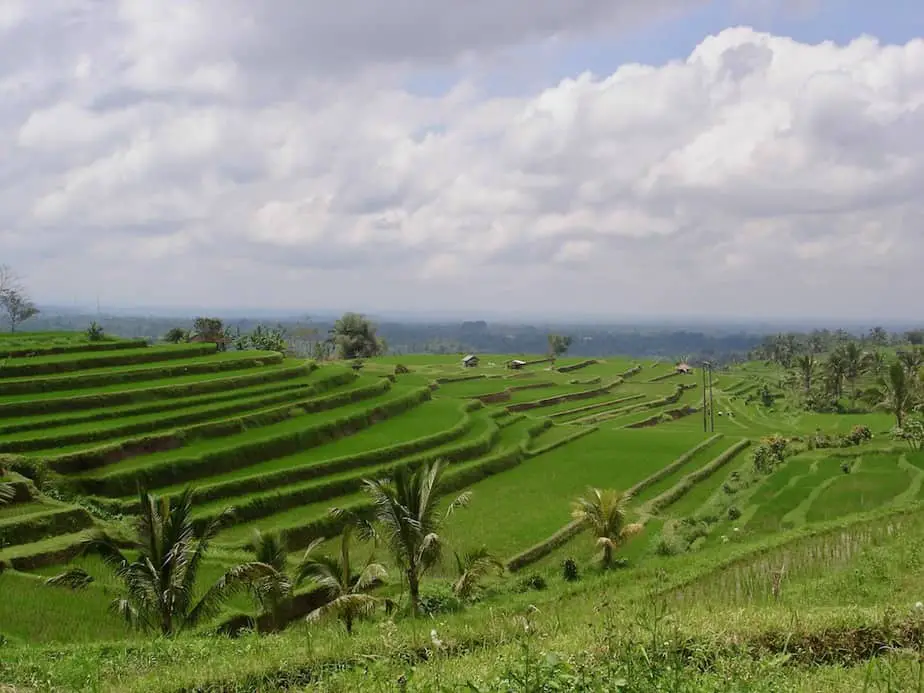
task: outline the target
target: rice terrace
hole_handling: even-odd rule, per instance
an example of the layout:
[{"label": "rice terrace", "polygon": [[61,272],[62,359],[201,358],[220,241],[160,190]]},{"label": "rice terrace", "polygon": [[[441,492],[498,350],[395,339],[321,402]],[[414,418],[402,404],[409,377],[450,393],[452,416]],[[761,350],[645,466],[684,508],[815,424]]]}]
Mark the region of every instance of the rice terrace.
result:
[{"label": "rice terrace", "polygon": [[310,359],[270,327],[230,338],[215,319],[157,342],[111,337],[94,324],[85,332],[16,332],[0,337],[0,490],[0,680],[15,690],[209,691],[244,690],[713,691],[920,690],[922,680],[924,521],[924,426],[920,420],[922,352],[917,335],[817,333],[770,337],[745,361],[718,365],[699,360],[568,357],[569,338],[550,334],[548,354],[382,354],[371,323],[347,314]]}]

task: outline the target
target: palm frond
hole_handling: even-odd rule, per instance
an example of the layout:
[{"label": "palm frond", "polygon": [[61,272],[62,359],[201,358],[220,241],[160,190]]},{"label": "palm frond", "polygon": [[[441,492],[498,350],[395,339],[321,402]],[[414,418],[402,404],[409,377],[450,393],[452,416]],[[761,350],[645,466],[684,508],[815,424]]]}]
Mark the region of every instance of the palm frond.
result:
[{"label": "palm frond", "polygon": [[459,598],[468,599],[480,581],[491,572],[502,574],[505,569],[503,563],[492,554],[484,547],[468,552],[461,556],[457,553],[454,554],[456,563],[458,576],[453,585],[453,591]]},{"label": "palm frond", "polygon": [[365,591],[379,583],[384,582],[387,578],[387,571],[381,564],[375,563],[369,563],[364,568],[357,579],[352,588],[352,592],[360,592]]},{"label": "palm frond", "polygon": [[74,589],[81,589],[86,587],[94,581],[94,578],[81,568],[74,568],[55,576],[46,579],[45,584],[51,586],[62,586]]},{"label": "palm frond", "polygon": [[449,518],[456,509],[468,507],[472,496],[471,492],[466,492],[461,494],[453,501],[449,505],[446,512],[446,517]]},{"label": "palm frond", "polygon": [[4,482],[0,484],[0,506],[12,502],[15,496],[15,488],[11,483]]},{"label": "palm frond", "polygon": [[255,562],[249,562],[231,568],[210,587],[189,613],[185,620],[185,625],[195,626],[204,620],[217,614],[221,606],[231,597],[259,579],[272,575],[274,571],[272,567],[266,564]]},{"label": "palm frond", "polygon": [[310,622],[316,622],[330,616],[341,618],[348,616],[352,618],[362,618],[372,613],[379,601],[376,597],[363,593],[349,593],[342,595],[319,607],[308,614],[306,620]]}]

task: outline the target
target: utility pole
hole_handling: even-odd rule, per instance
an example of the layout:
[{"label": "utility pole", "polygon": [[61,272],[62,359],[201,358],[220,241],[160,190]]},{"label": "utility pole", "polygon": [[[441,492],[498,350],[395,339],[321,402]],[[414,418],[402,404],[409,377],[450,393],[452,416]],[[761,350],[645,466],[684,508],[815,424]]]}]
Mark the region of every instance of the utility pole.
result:
[{"label": "utility pole", "polygon": [[709,362],[709,407],[711,422],[711,431],[715,433],[715,416],[713,394],[713,366],[712,362]]},{"label": "utility pole", "polygon": [[708,412],[707,407],[707,390],[706,371],[707,363],[703,361],[702,370],[703,392],[703,422],[704,432],[708,432],[707,421]]}]

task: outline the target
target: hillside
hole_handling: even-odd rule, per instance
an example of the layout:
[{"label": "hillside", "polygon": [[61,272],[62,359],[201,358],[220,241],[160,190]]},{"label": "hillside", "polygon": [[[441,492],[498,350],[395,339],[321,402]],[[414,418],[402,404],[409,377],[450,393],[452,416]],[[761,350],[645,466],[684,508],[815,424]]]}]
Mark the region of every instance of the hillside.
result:
[{"label": "hillside", "polygon": [[[136,340],[87,341],[81,334],[37,333],[0,337],[0,478],[16,492],[0,512],[0,680],[28,690],[462,690],[610,690],[624,680],[628,690],[860,690],[865,683],[916,681],[921,664],[903,655],[924,637],[917,571],[924,539],[924,453],[892,439],[893,413],[856,406],[850,414],[805,411],[777,366],[754,361],[713,373],[713,411],[704,420],[702,373],[678,374],[672,364],[618,358],[532,358],[519,371],[508,368],[509,356],[481,354],[478,366],[465,369],[457,355],[381,357],[355,363],[305,361],[267,350],[219,351],[214,343],[152,345]],[[235,593],[215,615],[172,639],[130,629],[108,608],[122,587],[99,556],[81,554],[82,541],[101,532],[129,551],[142,488],[175,501],[190,487],[194,524],[201,529],[232,507],[201,566],[201,583],[209,583],[233,567],[253,559],[254,530],[279,533],[294,567],[306,547],[336,557],[345,517],[330,514],[332,506],[364,514],[372,507],[363,482],[446,460],[445,485],[449,497],[469,491],[471,501],[445,521],[443,560],[424,576],[424,618],[407,615],[400,569],[384,547],[356,541],[353,564],[375,559],[389,576],[373,593],[398,603],[394,614],[379,609],[349,637],[337,623],[305,623],[303,609],[281,633],[268,634],[256,600],[246,589]],[[571,503],[590,486],[629,491],[628,517],[640,531],[616,550],[616,569],[600,570],[594,538],[571,518]],[[506,567],[503,576],[487,575],[469,599],[459,599],[449,588],[458,575],[453,555],[484,547]],[[45,582],[67,568],[81,568],[93,581],[76,590]],[[853,387],[873,388],[878,378],[866,372]],[[298,593],[316,607],[311,590]]]}]

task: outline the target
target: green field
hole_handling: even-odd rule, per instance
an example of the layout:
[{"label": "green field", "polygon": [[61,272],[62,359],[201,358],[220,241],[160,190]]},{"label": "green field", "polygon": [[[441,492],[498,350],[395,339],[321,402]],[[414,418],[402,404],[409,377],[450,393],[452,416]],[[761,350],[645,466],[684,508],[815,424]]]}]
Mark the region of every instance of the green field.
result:
[{"label": "green field", "polygon": [[[14,502],[0,507],[0,684],[33,685],[29,672],[41,672],[44,687],[128,690],[232,689],[231,682],[261,680],[260,686],[305,689],[312,676],[323,676],[332,690],[389,689],[379,675],[397,678],[398,662],[428,646],[431,626],[460,649],[420,667],[413,690],[433,690],[440,675],[458,683],[462,671],[477,671],[481,681],[500,686],[499,656],[512,667],[522,653],[520,614],[534,612],[546,650],[592,653],[593,634],[580,626],[582,620],[601,628],[602,609],[635,614],[616,641],[631,642],[655,593],[686,616],[692,643],[709,631],[710,613],[727,597],[748,613],[728,627],[735,638],[769,647],[767,629],[787,629],[785,611],[816,604],[868,625],[873,616],[845,611],[854,602],[874,610],[917,598],[907,571],[918,564],[911,546],[924,545],[924,455],[891,438],[894,415],[866,404],[852,413],[815,413],[801,406],[797,384],[786,389],[779,369],[752,362],[716,374],[714,419],[704,432],[700,378],[674,375],[673,362],[568,357],[509,370],[510,355],[482,355],[478,368],[462,368],[460,355],[402,355],[366,359],[358,374],[341,362],[312,363],[269,351],[216,351],[214,344],[152,345],[122,340],[94,342],[64,332],[0,337],[0,353],[8,355],[0,372],[0,478],[18,485]],[[331,507],[369,510],[363,482],[439,459],[446,460],[451,493],[470,492],[469,506],[453,513],[442,532],[443,556],[425,579],[426,600],[441,604],[456,574],[452,553],[483,547],[512,568],[504,576],[486,576],[480,597],[462,610],[440,607],[424,628],[402,614],[361,624],[350,642],[332,625],[306,625],[300,617],[276,637],[211,638],[198,652],[195,636],[157,643],[127,626],[107,608],[122,588],[97,557],[74,557],[90,530],[126,537],[139,510],[137,484],[173,498],[192,487],[195,521],[201,524],[234,507],[202,568],[202,585],[248,557],[254,530],[279,531],[288,544],[290,570],[312,539],[322,540],[321,552],[338,552],[340,525],[332,521]],[[640,524],[639,533],[615,550],[621,570],[603,571],[596,565],[600,549],[587,529],[570,531],[572,502],[591,487],[633,490],[625,519]],[[200,634],[261,614],[256,600],[246,591],[237,593],[195,631]],[[402,572],[384,546],[356,544],[355,560],[376,557],[390,574],[381,596],[402,598]],[[787,438],[785,456],[766,470],[755,465],[756,451],[774,433]],[[43,583],[70,566],[83,568],[95,581],[78,591]],[[833,672],[816,668],[798,680],[814,685],[830,673],[834,691],[857,681],[852,665]],[[354,642],[375,661],[364,680],[343,656]],[[838,437],[867,425],[873,438],[851,446]],[[782,598],[770,576],[777,562],[789,571]],[[804,628],[823,629],[829,623],[819,611],[807,609]],[[565,558],[576,560],[581,578],[569,583],[561,575]],[[772,405],[757,396],[769,382],[775,390]],[[786,671],[767,690],[789,690]],[[724,650],[717,661],[734,662],[755,673]],[[612,660],[628,663],[633,644]],[[388,646],[377,632],[395,628]],[[860,407],[847,394],[843,408]],[[530,588],[541,577],[548,589]],[[399,363],[411,372],[394,375]]]}]

